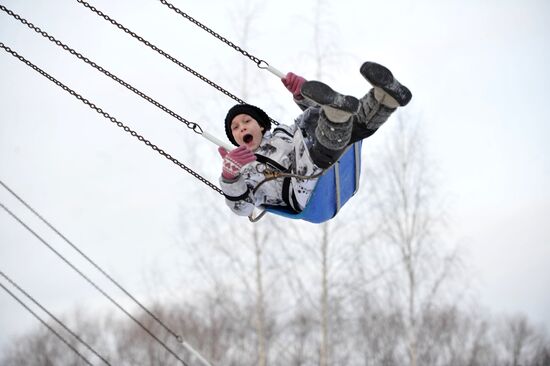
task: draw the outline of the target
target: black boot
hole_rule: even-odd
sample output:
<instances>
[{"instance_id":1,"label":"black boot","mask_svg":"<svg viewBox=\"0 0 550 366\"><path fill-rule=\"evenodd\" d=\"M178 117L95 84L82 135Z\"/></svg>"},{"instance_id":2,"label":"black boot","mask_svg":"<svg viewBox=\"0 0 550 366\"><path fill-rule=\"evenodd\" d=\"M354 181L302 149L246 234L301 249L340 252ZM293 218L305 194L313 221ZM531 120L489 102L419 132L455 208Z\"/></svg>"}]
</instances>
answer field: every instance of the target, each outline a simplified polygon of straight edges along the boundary
<instances>
[{"instance_id":1,"label":"black boot","mask_svg":"<svg viewBox=\"0 0 550 366\"><path fill-rule=\"evenodd\" d=\"M361 66L360 71L364 78L372 85L380 88L390 96L401 106L408 104L412 97L412 94L409 89L397 81L389 69L379 64L372 62L366 62Z\"/></svg>"},{"instance_id":2,"label":"black boot","mask_svg":"<svg viewBox=\"0 0 550 366\"><path fill-rule=\"evenodd\" d=\"M359 102L356 97L341 94L335 91L327 85L318 81L307 81L302 85L301 94L306 98L320 105L328 119L332 122L337 123L346 122L352 115L358 111L359 107Z\"/></svg>"}]
</instances>

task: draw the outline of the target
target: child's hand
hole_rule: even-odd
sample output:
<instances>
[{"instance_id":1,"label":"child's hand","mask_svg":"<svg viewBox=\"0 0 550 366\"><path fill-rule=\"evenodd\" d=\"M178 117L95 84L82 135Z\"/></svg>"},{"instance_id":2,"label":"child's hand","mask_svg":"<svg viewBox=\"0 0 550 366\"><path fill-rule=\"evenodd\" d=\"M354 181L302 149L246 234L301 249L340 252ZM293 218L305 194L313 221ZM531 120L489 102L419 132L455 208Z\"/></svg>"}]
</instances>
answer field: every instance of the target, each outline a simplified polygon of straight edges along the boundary
<instances>
[{"instance_id":1,"label":"child's hand","mask_svg":"<svg viewBox=\"0 0 550 366\"><path fill-rule=\"evenodd\" d=\"M306 80L302 77L295 74L291 72L290 72L288 73L287 73L286 77L282 79L281 80L285 87L292 93L294 98L300 100L304 98L301 94L301 88L303 84L304 84Z\"/></svg>"},{"instance_id":2,"label":"child's hand","mask_svg":"<svg viewBox=\"0 0 550 366\"><path fill-rule=\"evenodd\" d=\"M223 159L223 167L222 174L223 178L229 179L231 180L237 177L240 173L240 169L245 165L251 162L256 160L256 157L252 151L247 147L243 145L229 152L221 146L218 150L219 153Z\"/></svg>"}]
</instances>

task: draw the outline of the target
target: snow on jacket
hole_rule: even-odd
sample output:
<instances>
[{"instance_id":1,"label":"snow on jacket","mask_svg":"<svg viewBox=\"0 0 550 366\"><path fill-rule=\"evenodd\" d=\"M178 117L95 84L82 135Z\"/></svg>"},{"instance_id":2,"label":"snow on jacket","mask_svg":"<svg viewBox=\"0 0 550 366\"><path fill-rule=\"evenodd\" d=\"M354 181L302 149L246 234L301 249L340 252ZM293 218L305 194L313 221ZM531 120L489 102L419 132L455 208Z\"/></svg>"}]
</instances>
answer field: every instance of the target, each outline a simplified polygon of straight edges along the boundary
<instances>
[{"instance_id":1,"label":"snow on jacket","mask_svg":"<svg viewBox=\"0 0 550 366\"><path fill-rule=\"evenodd\" d=\"M264 135L261 143L255 152L257 160L243 167L239 176L230 181L220 176L220 186L226 197L226 203L236 215L247 216L252 214L255 207L259 207L265 205L286 206L298 212L305 207L318 179L277 178L261 185L254 194L253 190L267 177L262 173L266 168L305 176L309 176L318 173L322 170L313 163L305 144L301 129L297 127L301 124L304 114L302 114L292 126L279 125L272 131L267 131Z\"/></svg>"}]
</instances>

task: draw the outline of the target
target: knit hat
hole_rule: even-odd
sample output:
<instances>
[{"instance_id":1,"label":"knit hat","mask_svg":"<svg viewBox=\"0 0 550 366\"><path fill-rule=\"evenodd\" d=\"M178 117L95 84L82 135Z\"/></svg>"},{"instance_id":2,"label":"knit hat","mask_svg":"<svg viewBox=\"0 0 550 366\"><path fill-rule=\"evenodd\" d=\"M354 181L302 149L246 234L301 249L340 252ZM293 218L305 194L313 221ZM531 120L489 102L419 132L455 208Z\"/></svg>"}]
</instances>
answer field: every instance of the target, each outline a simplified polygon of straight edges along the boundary
<instances>
[{"instance_id":1,"label":"knit hat","mask_svg":"<svg viewBox=\"0 0 550 366\"><path fill-rule=\"evenodd\" d=\"M261 109L255 106L247 104L238 104L229 109L225 119L225 128L227 136L231 143L238 147L238 144L234 138L231 129L231 124L234 117L240 114L244 114L248 115L256 120L260 126L264 128L264 133L271 129L271 121L268 115Z\"/></svg>"}]
</instances>

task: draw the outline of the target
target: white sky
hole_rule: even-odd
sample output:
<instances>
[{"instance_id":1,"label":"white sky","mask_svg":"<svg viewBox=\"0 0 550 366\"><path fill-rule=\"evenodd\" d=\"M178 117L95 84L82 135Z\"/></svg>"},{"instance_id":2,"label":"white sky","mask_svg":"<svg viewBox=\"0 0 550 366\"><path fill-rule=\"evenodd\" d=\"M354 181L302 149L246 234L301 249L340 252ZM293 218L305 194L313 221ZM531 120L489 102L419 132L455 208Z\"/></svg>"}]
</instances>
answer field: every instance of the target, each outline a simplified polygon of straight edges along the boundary
<instances>
[{"instance_id":1,"label":"white sky","mask_svg":"<svg viewBox=\"0 0 550 366\"><path fill-rule=\"evenodd\" d=\"M463 243L469 252L481 304L498 313L524 312L534 321L550 326L550 192L550 150L544 140L550 137L550 124L546 108L550 94L550 3L542 0L490 1L406 1L377 2L355 0L328 6L323 19L332 26L326 37L341 56L323 69L327 80L335 89L360 96L367 88L357 71L362 61L371 60L387 64L415 95L407 111L424 122L429 139L428 149L443 175L443 188L450 192L453 221L452 239ZM5 52L0 51L0 178L128 287L142 293L149 288L142 282L149 268L165 264L178 254L173 245L181 233L177 224L188 196L195 194L217 195ZM39 1L3 0L4 5L188 119L200 122L205 129L223 138L222 119L233 101L192 77L71 0ZM193 167L215 183L219 162L214 149L172 119L14 20L0 11L0 40L186 163L202 153L211 166ZM275 119L289 123L298 111L277 79L249 63L243 69L242 56L179 18L156 0L120 1L95 0L91 3L199 72L231 90L237 90L244 71L258 82L258 93L247 97L248 102L266 107ZM99 302L95 293L4 212L0 210L0 268L55 312L67 311L78 304ZM279 69L315 78L312 67L311 1L266 1L255 19L256 35L245 48ZM236 42L237 11L226 1L188 2L173 0L174 4ZM0 347L15 334L26 331L37 322L4 293L0 292ZM61 249L64 244L49 233L6 192L0 189L0 201ZM221 199L218 205L190 214L189 221L212 210L227 210Z\"/></svg>"}]
</instances>

